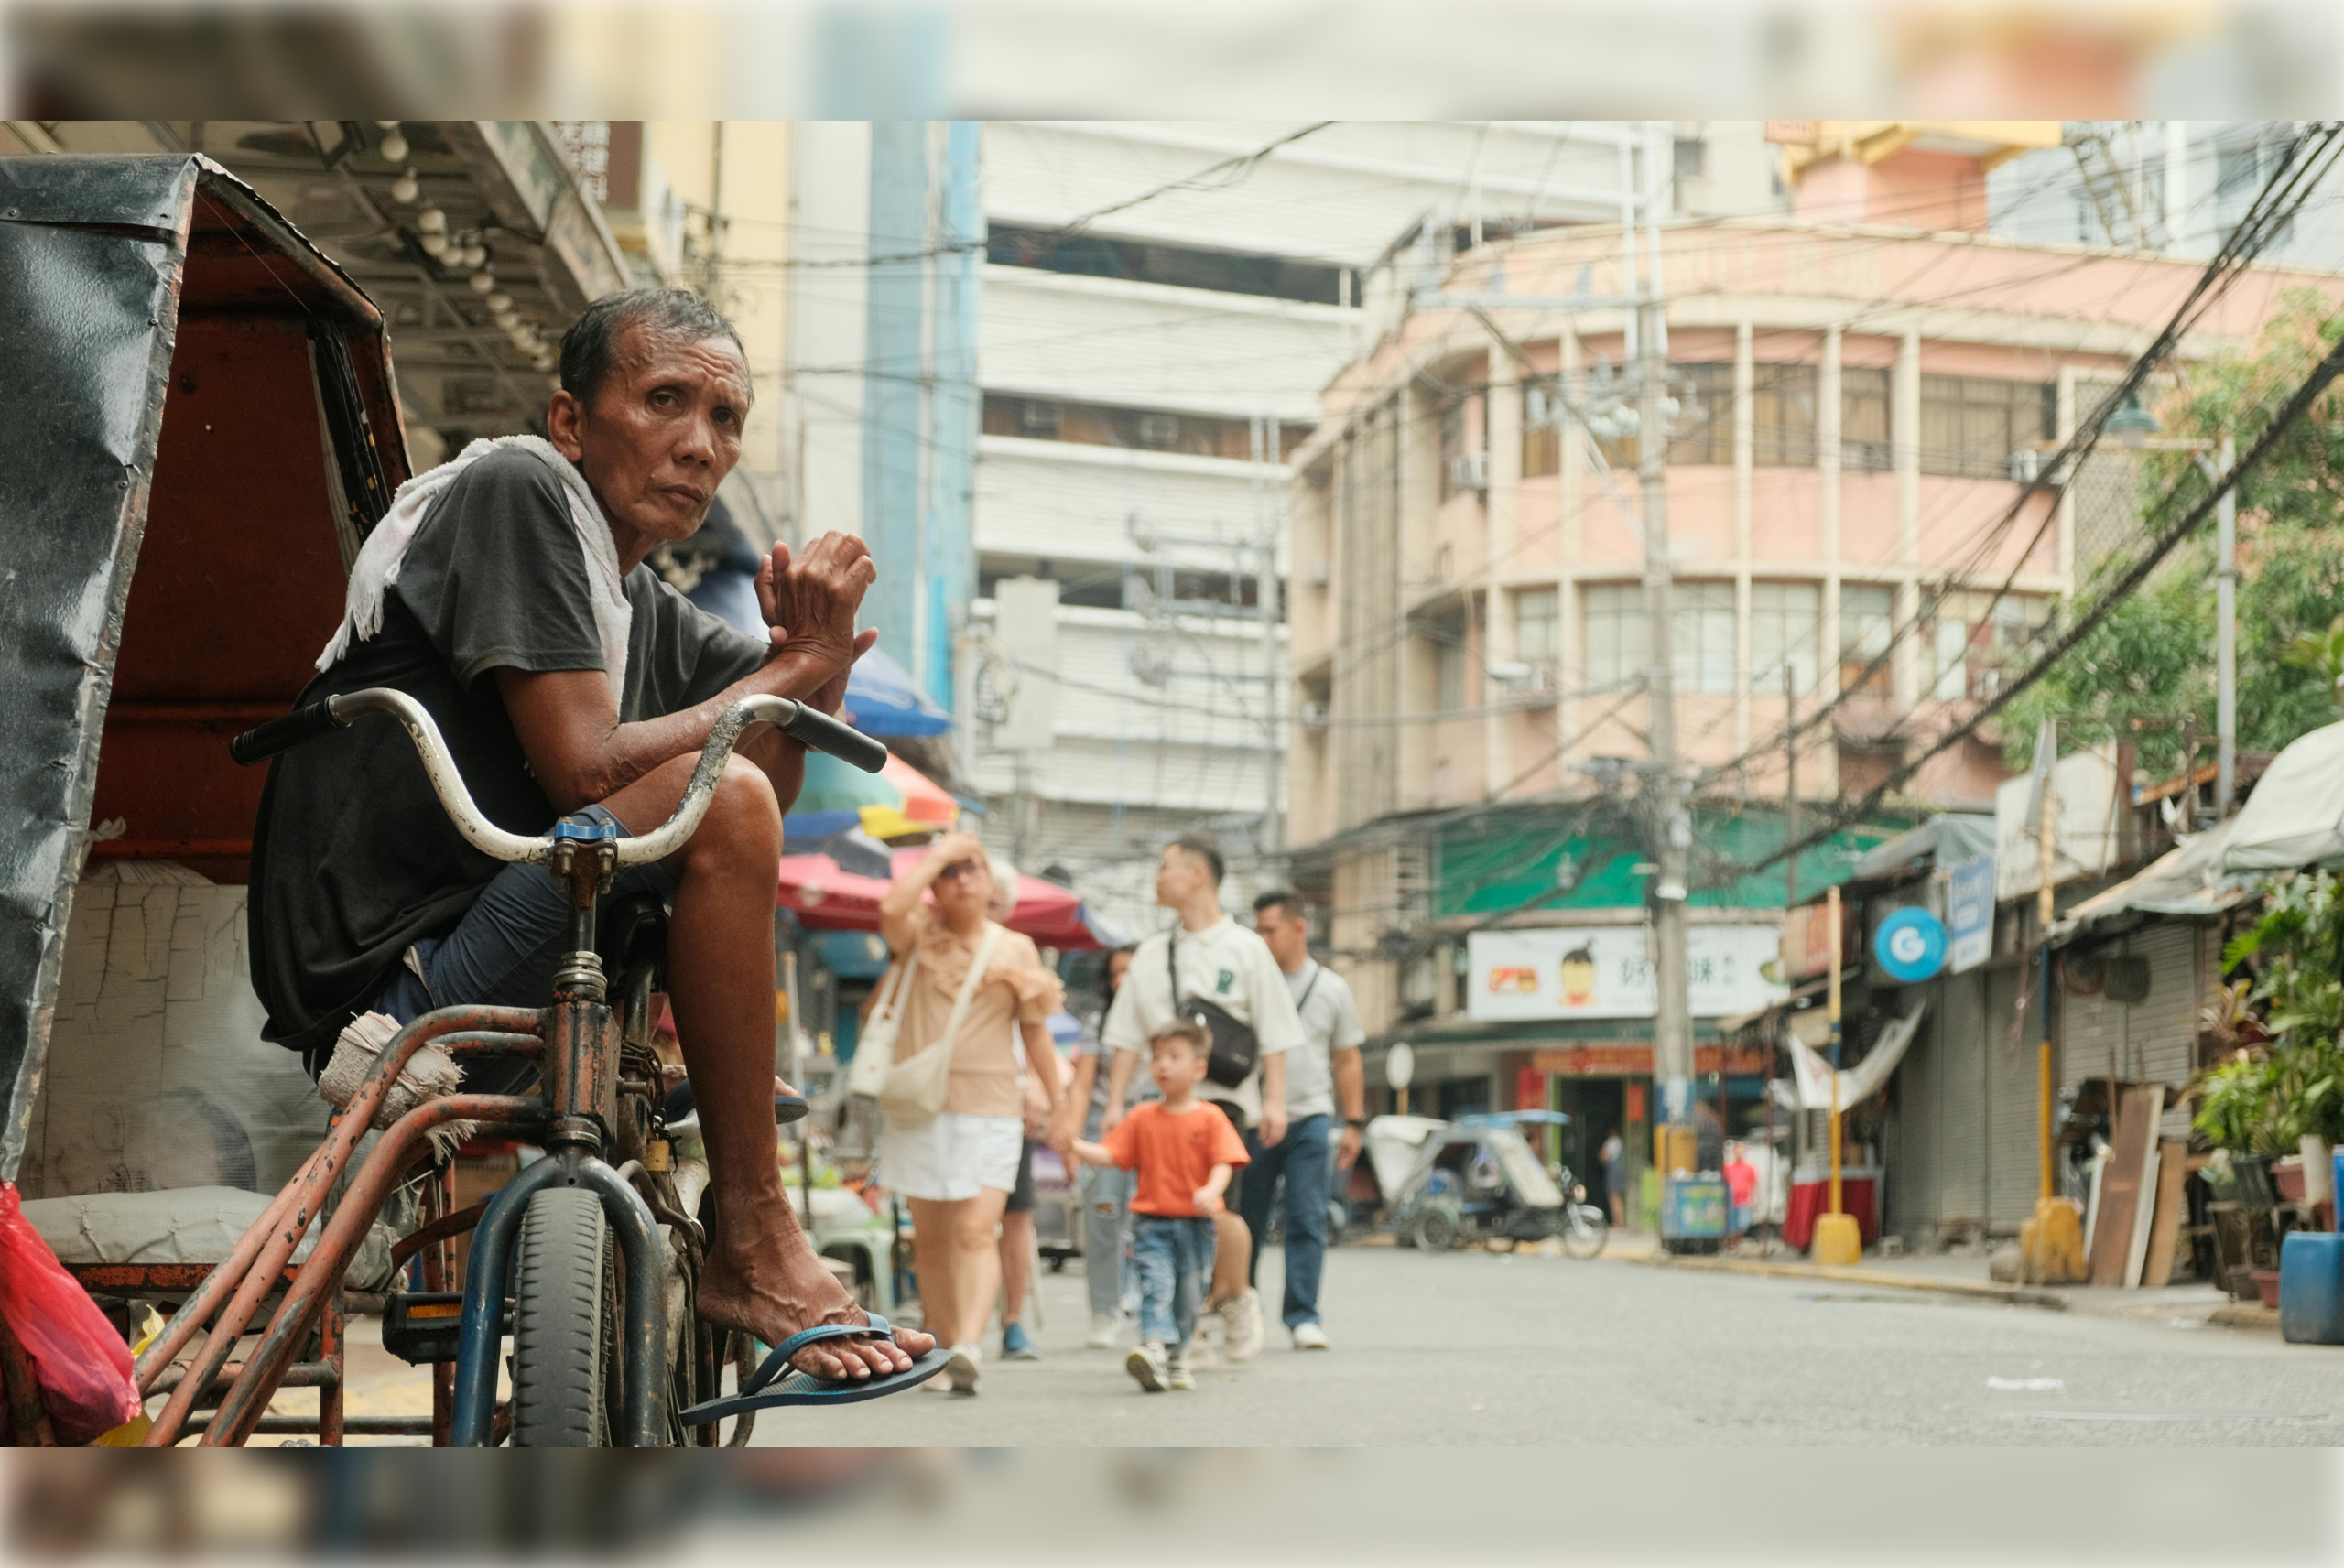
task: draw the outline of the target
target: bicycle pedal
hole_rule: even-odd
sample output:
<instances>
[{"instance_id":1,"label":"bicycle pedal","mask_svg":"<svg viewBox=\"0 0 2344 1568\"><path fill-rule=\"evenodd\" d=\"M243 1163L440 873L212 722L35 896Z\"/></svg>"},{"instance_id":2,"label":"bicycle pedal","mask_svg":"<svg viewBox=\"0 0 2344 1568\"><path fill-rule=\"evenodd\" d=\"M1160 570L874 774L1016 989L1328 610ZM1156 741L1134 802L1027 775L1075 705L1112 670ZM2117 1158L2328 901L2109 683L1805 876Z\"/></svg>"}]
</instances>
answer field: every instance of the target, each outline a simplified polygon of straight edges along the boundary
<instances>
[{"instance_id":1,"label":"bicycle pedal","mask_svg":"<svg viewBox=\"0 0 2344 1568\"><path fill-rule=\"evenodd\" d=\"M463 1296L459 1292L398 1292L386 1297L380 1337L385 1349L413 1366L450 1363L457 1360L462 1324ZM499 1326L499 1336L511 1332L511 1306L507 1302Z\"/></svg>"}]
</instances>

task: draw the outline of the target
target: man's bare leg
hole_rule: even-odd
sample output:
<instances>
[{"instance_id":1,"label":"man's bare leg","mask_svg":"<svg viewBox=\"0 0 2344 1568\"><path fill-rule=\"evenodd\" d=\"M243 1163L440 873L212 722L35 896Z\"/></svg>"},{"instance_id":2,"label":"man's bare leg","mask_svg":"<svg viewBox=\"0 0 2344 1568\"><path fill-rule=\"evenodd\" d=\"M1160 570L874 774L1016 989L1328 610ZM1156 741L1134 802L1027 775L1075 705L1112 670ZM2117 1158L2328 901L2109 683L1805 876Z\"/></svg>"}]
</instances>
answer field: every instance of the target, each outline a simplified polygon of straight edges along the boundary
<instances>
[{"instance_id":1,"label":"man's bare leg","mask_svg":"<svg viewBox=\"0 0 2344 1568\"><path fill-rule=\"evenodd\" d=\"M775 1345L809 1325L865 1322L865 1315L815 1254L798 1224L780 1182L772 1101L773 976L772 911L782 837L780 811L764 772L737 757L728 763L700 830L667 864L678 879L668 950L670 998L696 1095L719 1208L717 1230L699 1282L698 1309L710 1321ZM875 1338L824 1341L798 1352L795 1364L821 1377L859 1379L906 1368L935 1342L917 1330L898 1329L893 1344ZM671 816L698 759L688 755L669 762L610 796L603 804L632 834L648 831Z\"/></svg>"}]
</instances>

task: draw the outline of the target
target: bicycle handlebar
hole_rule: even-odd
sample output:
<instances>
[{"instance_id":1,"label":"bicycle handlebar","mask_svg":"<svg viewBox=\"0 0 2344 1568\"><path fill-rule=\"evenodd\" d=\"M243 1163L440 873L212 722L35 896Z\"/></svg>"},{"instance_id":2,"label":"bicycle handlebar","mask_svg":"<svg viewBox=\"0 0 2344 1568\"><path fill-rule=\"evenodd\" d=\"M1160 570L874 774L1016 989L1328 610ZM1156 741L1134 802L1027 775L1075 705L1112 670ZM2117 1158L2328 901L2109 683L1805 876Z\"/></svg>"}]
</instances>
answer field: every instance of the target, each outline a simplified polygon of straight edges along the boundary
<instances>
[{"instance_id":1,"label":"bicycle handlebar","mask_svg":"<svg viewBox=\"0 0 2344 1568\"><path fill-rule=\"evenodd\" d=\"M403 723L419 753L433 790L459 832L476 850L510 863L544 864L552 857L555 839L513 834L490 822L474 803L429 712L412 697L392 688L367 688L324 698L236 737L229 745L233 759L244 766L275 756L369 712L387 713ZM667 822L648 833L617 840L617 862L624 867L662 860L677 851L697 830L710 805L717 781L743 731L754 723L770 723L808 748L824 751L865 772L877 773L889 756L884 745L830 717L786 697L761 696L742 699L726 709L711 730L677 808Z\"/></svg>"}]
</instances>

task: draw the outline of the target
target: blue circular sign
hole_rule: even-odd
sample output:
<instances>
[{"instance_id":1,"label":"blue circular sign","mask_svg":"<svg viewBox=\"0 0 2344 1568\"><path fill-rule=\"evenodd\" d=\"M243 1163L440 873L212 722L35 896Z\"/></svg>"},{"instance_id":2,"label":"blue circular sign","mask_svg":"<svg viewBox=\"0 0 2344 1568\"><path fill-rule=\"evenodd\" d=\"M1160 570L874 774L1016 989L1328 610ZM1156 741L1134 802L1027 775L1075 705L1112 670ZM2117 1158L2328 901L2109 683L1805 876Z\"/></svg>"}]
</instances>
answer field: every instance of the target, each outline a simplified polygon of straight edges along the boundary
<instances>
[{"instance_id":1,"label":"blue circular sign","mask_svg":"<svg viewBox=\"0 0 2344 1568\"><path fill-rule=\"evenodd\" d=\"M1890 977L1902 984L1926 980L1937 974L1945 963L1949 941L1943 922L1925 910L1909 907L1895 911L1882 922L1875 935L1874 952L1878 963Z\"/></svg>"}]
</instances>

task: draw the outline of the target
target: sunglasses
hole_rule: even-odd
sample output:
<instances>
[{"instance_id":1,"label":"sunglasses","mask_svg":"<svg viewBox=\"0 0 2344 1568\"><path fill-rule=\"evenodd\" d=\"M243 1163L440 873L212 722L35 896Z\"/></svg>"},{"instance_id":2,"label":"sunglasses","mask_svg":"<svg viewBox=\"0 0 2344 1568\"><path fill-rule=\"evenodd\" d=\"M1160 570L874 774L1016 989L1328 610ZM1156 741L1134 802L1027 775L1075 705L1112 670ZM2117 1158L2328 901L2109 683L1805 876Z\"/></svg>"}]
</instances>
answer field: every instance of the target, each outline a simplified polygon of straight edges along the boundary
<instances>
[{"instance_id":1,"label":"sunglasses","mask_svg":"<svg viewBox=\"0 0 2344 1568\"><path fill-rule=\"evenodd\" d=\"M975 870L975 862L968 860L959 860L939 871L935 880L939 881L950 881L970 873Z\"/></svg>"}]
</instances>

